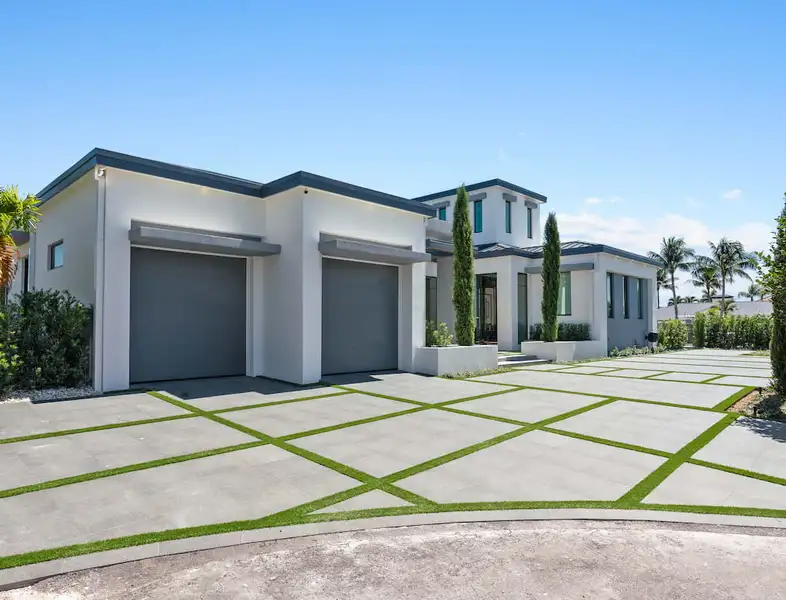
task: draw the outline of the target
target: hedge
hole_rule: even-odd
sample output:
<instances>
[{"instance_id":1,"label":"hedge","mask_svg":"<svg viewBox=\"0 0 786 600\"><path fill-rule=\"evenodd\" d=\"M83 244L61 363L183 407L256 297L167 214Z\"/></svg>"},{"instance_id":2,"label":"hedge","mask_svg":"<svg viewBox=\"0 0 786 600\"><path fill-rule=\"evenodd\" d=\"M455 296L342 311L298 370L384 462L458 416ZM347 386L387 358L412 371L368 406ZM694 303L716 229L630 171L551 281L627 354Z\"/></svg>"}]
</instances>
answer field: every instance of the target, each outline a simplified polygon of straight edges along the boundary
<instances>
[{"instance_id":1,"label":"hedge","mask_svg":"<svg viewBox=\"0 0 786 600\"><path fill-rule=\"evenodd\" d=\"M51 291L29 292L13 297L0 312L0 393L5 394L14 389L28 390L55 387L85 385L89 380L90 345L92 317L92 309L82 304L67 292Z\"/></svg>"},{"instance_id":2,"label":"hedge","mask_svg":"<svg viewBox=\"0 0 786 600\"><path fill-rule=\"evenodd\" d=\"M728 314L722 317L719 312L698 313L693 321L694 345L700 347L730 349L741 349L764 350L769 348L772 334L772 317L768 315L738 315Z\"/></svg>"},{"instance_id":3,"label":"hedge","mask_svg":"<svg viewBox=\"0 0 786 600\"><path fill-rule=\"evenodd\" d=\"M676 350L684 348L687 342L687 326L684 322L677 319L672 319L659 322L658 328L658 343L661 348L669 350Z\"/></svg>"},{"instance_id":4,"label":"hedge","mask_svg":"<svg viewBox=\"0 0 786 600\"><path fill-rule=\"evenodd\" d=\"M587 341L591 339L590 334L590 325L587 323L559 323L557 337L557 341ZM530 340L537 341L542 340L542 324L538 323L531 326L530 331Z\"/></svg>"}]
</instances>

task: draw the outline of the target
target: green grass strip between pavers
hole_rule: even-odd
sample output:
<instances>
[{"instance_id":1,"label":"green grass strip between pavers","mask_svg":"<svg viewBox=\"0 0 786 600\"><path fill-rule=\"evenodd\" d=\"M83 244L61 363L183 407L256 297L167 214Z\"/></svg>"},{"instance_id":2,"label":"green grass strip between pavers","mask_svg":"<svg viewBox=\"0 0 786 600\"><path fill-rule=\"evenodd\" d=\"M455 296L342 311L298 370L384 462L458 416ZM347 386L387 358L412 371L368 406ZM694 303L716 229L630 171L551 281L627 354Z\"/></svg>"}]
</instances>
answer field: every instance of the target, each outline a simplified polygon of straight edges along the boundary
<instances>
[{"instance_id":1,"label":"green grass strip between pavers","mask_svg":"<svg viewBox=\"0 0 786 600\"><path fill-rule=\"evenodd\" d=\"M284 400L272 401L248 405L231 407L220 409L205 411L214 414L221 414L267 407L297 403L330 398L338 396L348 395L350 392L342 390L333 393L288 399Z\"/></svg>"},{"instance_id":2,"label":"green grass strip between pavers","mask_svg":"<svg viewBox=\"0 0 786 600\"><path fill-rule=\"evenodd\" d=\"M258 441L243 444L213 449L182 455L175 456L103 470L85 473L81 474L0 491L0 499L38 491L75 484L118 475L209 457L248 449L264 445L267 443Z\"/></svg>"},{"instance_id":3,"label":"green grass strip between pavers","mask_svg":"<svg viewBox=\"0 0 786 600\"><path fill-rule=\"evenodd\" d=\"M116 423L80 428L50 432L0 439L0 445L50 438L114 429L157 423L195 417L196 415L189 413L141 420Z\"/></svg>"},{"instance_id":4,"label":"green grass strip between pavers","mask_svg":"<svg viewBox=\"0 0 786 600\"><path fill-rule=\"evenodd\" d=\"M786 486L786 478L778 477L725 465L708 461L697 459L690 459L685 462L695 465L705 467L759 480L779 485Z\"/></svg>"},{"instance_id":5,"label":"green grass strip between pavers","mask_svg":"<svg viewBox=\"0 0 786 600\"><path fill-rule=\"evenodd\" d=\"M736 420L737 415L729 414L687 444L660 466L632 488L618 500L623 507L633 504L641 503L643 499L647 496L670 475L696 453Z\"/></svg>"},{"instance_id":6,"label":"green grass strip between pavers","mask_svg":"<svg viewBox=\"0 0 786 600\"><path fill-rule=\"evenodd\" d=\"M713 410L725 412L738 401L757 389L751 386L749 386L741 389L713 407Z\"/></svg>"}]
</instances>

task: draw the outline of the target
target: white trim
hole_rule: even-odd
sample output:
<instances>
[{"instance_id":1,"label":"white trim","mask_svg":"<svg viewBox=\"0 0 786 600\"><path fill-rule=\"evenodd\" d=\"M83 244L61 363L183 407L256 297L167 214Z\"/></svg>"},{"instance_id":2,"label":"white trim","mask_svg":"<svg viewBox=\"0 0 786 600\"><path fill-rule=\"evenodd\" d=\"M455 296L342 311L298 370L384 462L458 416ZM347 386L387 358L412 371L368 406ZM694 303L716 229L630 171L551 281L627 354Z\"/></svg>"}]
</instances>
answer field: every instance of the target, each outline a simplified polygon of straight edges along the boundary
<instances>
[{"instance_id":1,"label":"white trim","mask_svg":"<svg viewBox=\"0 0 786 600\"><path fill-rule=\"evenodd\" d=\"M97 181L96 200L97 217L96 222L96 246L94 270L94 289L95 299L94 303L93 352L93 387L100 392L104 392L104 314L105 261L106 249L105 237L106 219L106 171L96 169L95 177Z\"/></svg>"}]
</instances>

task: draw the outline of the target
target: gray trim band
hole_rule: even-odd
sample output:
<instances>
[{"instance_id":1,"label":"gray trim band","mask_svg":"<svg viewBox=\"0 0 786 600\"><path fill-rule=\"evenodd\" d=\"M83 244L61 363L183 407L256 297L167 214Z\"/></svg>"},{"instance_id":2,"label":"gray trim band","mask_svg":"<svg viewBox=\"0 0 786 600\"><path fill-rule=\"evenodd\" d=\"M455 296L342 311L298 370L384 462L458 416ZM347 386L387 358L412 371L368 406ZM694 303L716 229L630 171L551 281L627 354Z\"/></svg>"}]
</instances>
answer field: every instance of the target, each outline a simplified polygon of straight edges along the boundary
<instances>
[{"instance_id":1,"label":"gray trim band","mask_svg":"<svg viewBox=\"0 0 786 600\"><path fill-rule=\"evenodd\" d=\"M411 264L422 262L430 262L432 258L430 254L413 251L411 248L365 240L322 234L318 247L323 256L330 257L351 259L400 265Z\"/></svg>"},{"instance_id":2,"label":"gray trim band","mask_svg":"<svg viewBox=\"0 0 786 600\"><path fill-rule=\"evenodd\" d=\"M521 195L530 197L532 199L543 203L547 202L547 197L543 195L498 178L464 186L467 192L471 192L481 189L492 187L500 187ZM457 194L457 188L453 188L447 190L414 198L415 201L423 202Z\"/></svg>"},{"instance_id":3,"label":"gray trim band","mask_svg":"<svg viewBox=\"0 0 786 600\"><path fill-rule=\"evenodd\" d=\"M518 197L514 195L506 192L503 192L502 196L505 201L510 202L516 202Z\"/></svg>"},{"instance_id":4,"label":"gray trim band","mask_svg":"<svg viewBox=\"0 0 786 600\"><path fill-rule=\"evenodd\" d=\"M537 203L527 200L526 199L524 203L527 208L537 209L536 208L538 207Z\"/></svg>"},{"instance_id":5,"label":"gray trim band","mask_svg":"<svg viewBox=\"0 0 786 600\"><path fill-rule=\"evenodd\" d=\"M583 271L588 270L594 270L594 262L587 262L585 263L577 263L561 265L559 271L562 272ZM542 266L536 266L534 267L525 267L524 272L528 274L540 274L542 271Z\"/></svg>"},{"instance_id":6,"label":"gray trim band","mask_svg":"<svg viewBox=\"0 0 786 600\"><path fill-rule=\"evenodd\" d=\"M472 202L481 201L487 197L487 193L485 192L481 192L483 193L474 194L469 196L469 201Z\"/></svg>"},{"instance_id":7,"label":"gray trim band","mask_svg":"<svg viewBox=\"0 0 786 600\"><path fill-rule=\"evenodd\" d=\"M427 205L436 209L445 208L450 206L451 202L450 200L445 200L447 201L442 201L434 203Z\"/></svg>"},{"instance_id":8,"label":"gray trim band","mask_svg":"<svg viewBox=\"0 0 786 600\"><path fill-rule=\"evenodd\" d=\"M169 226L163 227L140 224L132 226L129 232L129 240L133 245L174 250L178 250L251 257L256 256L268 256L280 254L282 246L258 240L253 240L240 236L229 236L218 233L209 234L203 231L194 231L186 229L180 229Z\"/></svg>"}]
</instances>

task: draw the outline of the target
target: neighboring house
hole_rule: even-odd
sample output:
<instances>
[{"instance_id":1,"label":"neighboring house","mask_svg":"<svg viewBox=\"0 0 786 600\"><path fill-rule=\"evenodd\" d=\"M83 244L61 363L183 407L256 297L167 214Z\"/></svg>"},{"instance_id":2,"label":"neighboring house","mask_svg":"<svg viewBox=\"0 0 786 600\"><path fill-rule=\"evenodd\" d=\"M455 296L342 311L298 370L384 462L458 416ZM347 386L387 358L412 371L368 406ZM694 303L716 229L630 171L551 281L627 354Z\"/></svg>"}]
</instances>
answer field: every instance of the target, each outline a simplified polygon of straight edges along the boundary
<instances>
[{"instance_id":1,"label":"neighboring house","mask_svg":"<svg viewBox=\"0 0 786 600\"><path fill-rule=\"evenodd\" d=\"M767 315L772 314L772 303L766 299L762 301L735 301L735 309L729 314L738 315L751 315L762 314ZM678 303L678 319L691 323L696 314L718 306L717 302L698 302L694 303ZM674 318L674 306L665 306L656 309L656 323Z\"/></svg>"},{"instance_id":2,"label":"neighboring house","mask_svg":"<svg viewBox=\"0 0 786 600\"><path fill-rule=\"evenodd\" d=\"M426 318L452 323L451 288L452 275L451 210L455 189L414 200L403 198L300 171L264 184L95 148L40 191L42 219L28 243L20 245L22 259L12 289L65 289L94 308L93 381L99 391L126 389L130 384L156 380L237 375L263 376L301 384L318 382L324 374L390 369L417 371L416 349L424 344ZM547 198L498 179L470 186L477 252L479 340L498 341L501 349L516 349L531 324L540 321L540 207ZM653 326L656 263L646 258L602 245L570 241L563 245L562 321L588 322L601 347L644 344L644 334Z\"/></svg>"}]
</instances>

